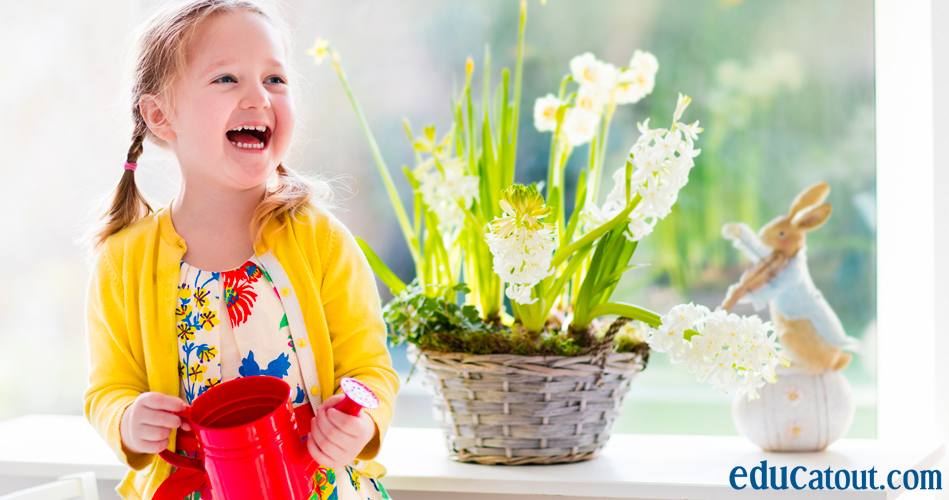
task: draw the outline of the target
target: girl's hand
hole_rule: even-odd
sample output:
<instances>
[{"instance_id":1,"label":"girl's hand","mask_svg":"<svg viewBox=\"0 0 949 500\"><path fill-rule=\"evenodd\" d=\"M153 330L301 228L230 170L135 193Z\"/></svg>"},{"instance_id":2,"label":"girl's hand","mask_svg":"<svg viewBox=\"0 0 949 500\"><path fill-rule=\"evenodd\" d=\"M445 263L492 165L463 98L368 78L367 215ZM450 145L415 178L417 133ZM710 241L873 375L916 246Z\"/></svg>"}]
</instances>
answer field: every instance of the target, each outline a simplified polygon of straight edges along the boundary
<instances>
[{"instance_id":1,"label":"girl's hand","mask_svg":"<svg viewBox=\"0 0 949 500\"><path fill-rule=\"evenodd\" d=\"M170 435L172 430L180 427L184 430L190 430L190 425L172 412L180 412L186 408L186 404L179 398L156 392L147 392L139 395L123 414L120 426L120 433L123 446L128 450L135 453L159 453L168 448Z\"/></svg>"},{"instance_id":2,"label":"girl's hand","mask_svg":"<svg viewBox=\"0 0 949 500\"><path fill-rule=\"evenodd\" d=\"M346 396L342 394L337 394L324 401L317 409L316 415L311 422L311 430L307 441L307 445L310 455L324 468L340 469L353 461L360 452L375 434L375 424L371 418L366 412L362 411L356 416L351 416L333 408L337 404Z\"/></svg>"}]
</instances>

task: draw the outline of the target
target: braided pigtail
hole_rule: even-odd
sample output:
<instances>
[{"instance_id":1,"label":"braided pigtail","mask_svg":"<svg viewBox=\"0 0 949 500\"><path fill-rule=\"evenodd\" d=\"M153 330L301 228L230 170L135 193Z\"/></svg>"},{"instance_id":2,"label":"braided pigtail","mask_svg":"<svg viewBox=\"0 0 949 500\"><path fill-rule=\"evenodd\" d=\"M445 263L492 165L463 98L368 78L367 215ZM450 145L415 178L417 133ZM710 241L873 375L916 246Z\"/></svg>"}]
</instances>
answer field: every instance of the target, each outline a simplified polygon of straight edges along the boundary
<instances>
[{"instance_id":1,"label":"braided pigtail","mask_svg":"<svg viewBox=\"0 0 949 500\"><path fill-rule=\"evenodd\" d=\"M143 144L147 128L139 113L136 122L135 132L132 139L132 143L128 151L125 170L114 193L110 208L103 218L102 227L93 235L93 241L95 248L100 247L108 237L148 215L154 212L136 185L134 175L138 160L143 151Z\"/></svg>"}]
</instances>

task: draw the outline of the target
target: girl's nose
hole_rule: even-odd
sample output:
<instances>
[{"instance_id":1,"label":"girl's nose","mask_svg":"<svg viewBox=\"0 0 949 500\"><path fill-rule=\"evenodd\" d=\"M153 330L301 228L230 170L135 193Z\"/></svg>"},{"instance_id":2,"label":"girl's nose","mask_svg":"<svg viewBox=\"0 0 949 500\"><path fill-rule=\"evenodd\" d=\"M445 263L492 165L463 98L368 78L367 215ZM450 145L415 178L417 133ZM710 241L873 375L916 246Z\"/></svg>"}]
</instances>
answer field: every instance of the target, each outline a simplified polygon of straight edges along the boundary
<instances>
[{"instance_id":1,"label":"girl's nose","mask_svg":"<svg viewBox=\"0 0 949 500\"><path fill-rule=\"evenodd\" d=\"M270 107L270 99L269 94L261 83L251 83L246 88L245 94L242 99L240 105L244 109L248 109L252 108L261 109L265 109Z\"/></svg>"}]
</instances>

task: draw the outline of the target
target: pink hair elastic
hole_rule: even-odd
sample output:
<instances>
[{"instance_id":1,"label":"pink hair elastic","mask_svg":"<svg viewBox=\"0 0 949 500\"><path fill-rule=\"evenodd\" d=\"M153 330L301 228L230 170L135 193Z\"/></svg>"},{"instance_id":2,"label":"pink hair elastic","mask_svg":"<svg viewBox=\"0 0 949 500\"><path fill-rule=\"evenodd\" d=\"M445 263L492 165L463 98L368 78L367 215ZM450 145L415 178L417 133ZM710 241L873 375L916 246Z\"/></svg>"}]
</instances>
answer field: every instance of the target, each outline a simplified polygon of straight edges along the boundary
<instances>
[{"instance_id":1,"label":"pink hair elastic","mask_svg":"<svg viewBox=\"0 0 949 500\"><path fill-rule=\"evenodd\" d=\"M137 167L137 163L135 163L125 162L124 168L127 170L132 170L133 172L135 171Z\"/></svg>"}]
</instances>

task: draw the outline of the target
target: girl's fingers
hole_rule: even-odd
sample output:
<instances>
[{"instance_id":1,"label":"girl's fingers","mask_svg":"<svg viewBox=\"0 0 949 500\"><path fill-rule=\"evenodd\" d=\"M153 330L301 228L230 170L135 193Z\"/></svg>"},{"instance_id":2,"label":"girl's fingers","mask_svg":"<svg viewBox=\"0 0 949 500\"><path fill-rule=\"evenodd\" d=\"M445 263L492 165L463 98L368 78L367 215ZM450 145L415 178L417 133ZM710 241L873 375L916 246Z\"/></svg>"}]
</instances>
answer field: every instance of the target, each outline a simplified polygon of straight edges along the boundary
<instances>
[{"instance_id":1,"label":"girl's fingers","mask_svg":"<svg viewBox=\"0 0 949 500\"><path fill-rule=\"evenodd\" d=\"M163 441L167 441L171 433L171 428L155 426L144 424L140 427L139 436L142 441L150 441L154 442Z\"/></svg>"},{"instance_id":2,"label":"girl's fingers","mask_svg":"<svg viewBox=\"0 0 949 500\"><path fill-rule=\"evenodd\" d=\"M142 394L138 398L144 407L154 410L161 410L169 412L179 412L184 410L186 405L181 399L157 392L147 392Z\"/></svg>"},{"instance_id":3,"label":"girl's fingers","mask_svg":"<svg viewBox=\"0 0 949 500\"><path fill-rule=\"evenodd\" d=\"M141 423L158 427L165 427L171 429L175 429L181 426L182 422L181 418L174 414L166 411L156 410L147 410L142 414Z\"/></svg>"},{"instance_id":4,"label":"girl's fingers","mask_svg":"<svg viewBox=\"0 0 949 500\"><path fill-rule=\"evenodd\" d=\"M315 427L311 432L307 440L307 444L308 450L313 458L321 467L328 468L337 468L339 465L339 461L331 454L326 452L322 446L320 445L321 439L318 435L318 431ZM325 445L327 441L323 440L323 444Z\"/></svg>"},{"instance_id":5,"label":"girl's fingers","mask_svg":"<svg viewBox=\"0 0 949 500\"><path fill-rule=\"evenodd\" d=\"M337 433L353 439L357 437L356 433L352 429L352 423L348 420L356 418L343 413L338 410L332 408L328 408L325 413L326 424Z\"/></svg>"},{"instance_id":6,"label":"girl's fingers","mask_svg":"<svg viewBox=\"0 0 949 500\"><path fill-rule=\"evenodd\" d=\"M164 450L167 449L170 443L169 439L157 439L159 440L143 439L139 438L134 444L134 448L129 448L140 453L159 453Z\"/></svg>"},{"instance_id":7,"label":"girl's fingers","mask_svg":"<svg viewBox=\"0 0 949 500\"><path fill-rule=\"evenodd\" d=\"M316 417L316 427L310 430L317 439L321 449L335 457L345 454L347 444L345 435L341 435L334 430L332 426L325 417Z\"/></svg>"},{"instance_id":8,"label":"girl's fingers","mask_svg":"<svg viewBox=\"0 0 949 500\"><path fill-rule=\"evenodd\" d=\"M327 409L326 414L330 422L343 433L355 439L360 438L364 430L361 421L361 416L354 416L346 414L334 408L332 409Z\"/></svg>"}]
</instances>

